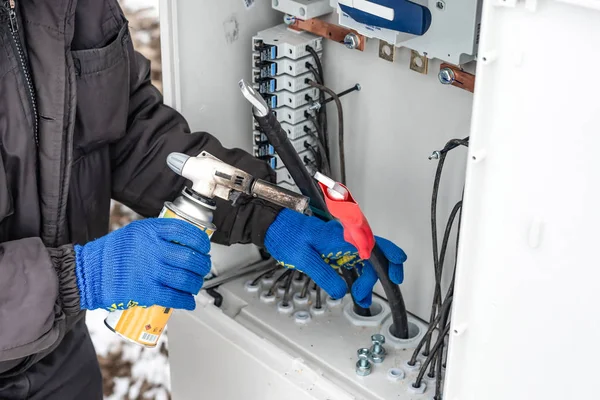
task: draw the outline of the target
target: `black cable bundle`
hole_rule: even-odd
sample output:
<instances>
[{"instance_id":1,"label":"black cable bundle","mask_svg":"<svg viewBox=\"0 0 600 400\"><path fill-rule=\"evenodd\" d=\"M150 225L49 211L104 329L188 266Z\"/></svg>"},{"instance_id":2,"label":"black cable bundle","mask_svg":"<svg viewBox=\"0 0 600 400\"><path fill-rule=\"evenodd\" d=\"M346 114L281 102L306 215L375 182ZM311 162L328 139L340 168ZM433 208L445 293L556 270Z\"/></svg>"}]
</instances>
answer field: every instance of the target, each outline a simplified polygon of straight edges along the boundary
<instances>
[{"instance_id":1,"label":"black cable bundle","mask_svg":"<svg viewBox=\"0 0 600 400\"><path fill-rule=\"evenodd\" d=\"M435 288L429 328L413 353L408 365L416 365L417 358L421 349L425 347L423 353L427 358L421 366L416 380L413 384L414 387L420 387L428 367L430 368L428 376L436 379L435 400L441 400L442 380L442 368L445 364L444 355L445 340L450 328L450 315L453 296L460 232L460 223L462 215L462 199L454 206L447 221L440 250L438 254L437 209L437 201L441 177L447 153L454 148L461 146L468 146L470 138L450 140L442 150L434 153L439 160L435 176L432 194L431 209L432 242L435 278ZM458 226L456 238L456 248L453 275L448 290L442 299L441 283L443 274L443 269L451 232L458 215ZM438 334L436 342L431 346L433 334L437 328Z\"/></svg>"}]
</instances>

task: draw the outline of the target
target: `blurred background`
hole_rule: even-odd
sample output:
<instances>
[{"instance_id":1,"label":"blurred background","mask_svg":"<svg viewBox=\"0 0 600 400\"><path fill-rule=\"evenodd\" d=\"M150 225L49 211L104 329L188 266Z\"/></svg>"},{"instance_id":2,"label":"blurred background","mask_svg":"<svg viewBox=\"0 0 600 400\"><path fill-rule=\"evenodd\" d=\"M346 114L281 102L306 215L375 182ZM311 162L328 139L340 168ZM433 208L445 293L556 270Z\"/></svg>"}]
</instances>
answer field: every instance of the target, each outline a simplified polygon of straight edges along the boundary
<instances>
[{"instance_id":1,"label":"blurred background","mask_svg":"<svg viewBox=\"0 0 600 400\"><path fill-rule=\"evenodd\" d=\"M125 342L106 328L103 321L107 313L101 309L93 312L88 312L86 321L97 352L103 376L104 395L106 400L128 400L149 399L166 400L170 399L170 380L168 358L168 346L167 333L163 334L158 347L154 349L147 349ZM151 60L153 84L162 91L162 77L158 7L158 0L119 0L129 22L135 49ZM140 217L128 208L114 201L111 207L110 229L113 230L121 227Z\"/></svg>"}]
</instances>

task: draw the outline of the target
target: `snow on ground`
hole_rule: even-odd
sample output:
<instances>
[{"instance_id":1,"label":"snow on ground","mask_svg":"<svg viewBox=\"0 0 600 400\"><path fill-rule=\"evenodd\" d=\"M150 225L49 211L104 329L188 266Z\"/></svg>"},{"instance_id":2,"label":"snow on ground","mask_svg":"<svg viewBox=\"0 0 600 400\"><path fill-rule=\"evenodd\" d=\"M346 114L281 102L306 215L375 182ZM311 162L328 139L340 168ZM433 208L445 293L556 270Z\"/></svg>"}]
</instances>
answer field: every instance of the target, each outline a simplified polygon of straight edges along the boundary
<instances>
[{"instance_id":1,"label":"snow on ground","mask_svg":"<svg viewBox=\"0 0 600 400\"><path fill-rule=\"evenodd\" d=\"M108 313L103 310L96 310L87 313L86 322L92 338L102 368L104 384L105 400L130 400L145 399L168 400L170 396L170 372L167 351L167 334L163 334L156 348L152 349L145 348L125 341L108 329L104 324L104 319Z\"/></svg>"}]
</instances>

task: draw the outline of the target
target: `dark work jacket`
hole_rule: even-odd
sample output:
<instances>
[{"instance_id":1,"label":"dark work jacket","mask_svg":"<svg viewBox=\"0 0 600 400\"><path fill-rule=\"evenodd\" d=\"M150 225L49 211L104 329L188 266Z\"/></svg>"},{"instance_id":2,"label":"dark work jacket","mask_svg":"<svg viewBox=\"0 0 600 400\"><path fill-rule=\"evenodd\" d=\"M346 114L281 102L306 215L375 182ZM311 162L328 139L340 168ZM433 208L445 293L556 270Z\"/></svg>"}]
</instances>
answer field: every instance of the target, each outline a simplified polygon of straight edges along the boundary
<instances>
[{"instance_id":1,"label":"dark work jacket","mask_svg":"<svg viewBox=\"0 0 600 400\"><path fill-rule=\"evenodd\" d=\"M260 178L274 180L274 173L267 165L239 149L224 149L217 139L207 133L191 133L183 117L163 103L159 91L150 84L150 63L133 49L127 22L116 0L16 0L16 20L11 18L9 1L0 0L0 379L20 374L58 346L65 334L83 315L79 308L79 294L76 286L74 244L82 244L108 233L111 196L146 217L157 216L164 202L177 196L185 182L166 166L166 156L174 150L196 156L203 150ZM266 230L280 209L246 197L236 208L220 200L214 217L218 230L212 240L222 244L251 243L261 246ZM29 63L32 79L31 88L22 69Z\"/></svg>"}]
</instances>

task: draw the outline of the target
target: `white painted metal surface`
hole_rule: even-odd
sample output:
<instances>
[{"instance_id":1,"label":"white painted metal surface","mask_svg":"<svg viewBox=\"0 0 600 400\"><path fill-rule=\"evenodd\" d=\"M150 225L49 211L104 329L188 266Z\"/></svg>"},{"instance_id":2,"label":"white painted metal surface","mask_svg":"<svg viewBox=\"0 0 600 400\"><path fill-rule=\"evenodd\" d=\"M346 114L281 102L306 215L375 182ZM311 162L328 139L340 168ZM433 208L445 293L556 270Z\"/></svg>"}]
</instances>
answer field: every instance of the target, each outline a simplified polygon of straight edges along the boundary
<instances>
[{"instance_id":1,"label":"white painted metal surface","mask_svg":"<svg viewBox=\"0 0 600 400\"><path fill-rule=\"evenodd\" d=\"M599 347L590 341L600 336L597 301L600 273L597 254L600 213L597 202L600 173L594 151L600 147L598 128L600 121L599 82L592 71L600 62L600 13L595 2L568 4L562 2L530 0L523 2L488 1L484 9L481 56L487 61L478 66L469 164L458 275L452 320L453 324L445 400L527 400L536 399L553 400L598 398L596 386ZM573 61L572 55L581 55L586 62Z\"/></svg>"},{"instance_id":2,"label":"white painted metal surface","mask_svg":"<svg viewBox=\"0 0 600 400\"><path fill-rule=\"evenodd\" d=\"M389 340L384 345L388 354L382 363L373 365L371 374L366 377L357 377L355 370L357 348L371 346L370 335L381 332L386 334L390 324L377 325L382 321L389 321L389 308L385 302L376 299L376 304L381 304L381 314L365 321L359 317L352 316L350 298L346 297L342 303L326 301L323 295L323 312L318 314L314 309L315 292L311 292L311 299L308 303L290 302L292 309L278 312L278 298L268 301L260 300L273 281L265 282L259 290L251 291L244 287L245 278L220 286L219 291L224 297L222 310L212 306L212 298L203 293L198 298L196 312L174 315L169 327L169 349L171 356L185 354L194 358L187 361L188 368L179 368L171 375L175 399L191 399L199 393L205 398L224 399L263 399L267 400L296 399L414 400L423 399L410 386L419 370L404 365L426 328L424 324L414 319L410 320L416 335L413 340L395 344ZM388 371L393 368L405 378L392 381L388 376ZM427 379L425 396L433 396L433 382ZM298 322L296 313L308 314L310 319ZM299 293L303 282L294 283L293 291Z\"/></svg>"}]
</instances>

